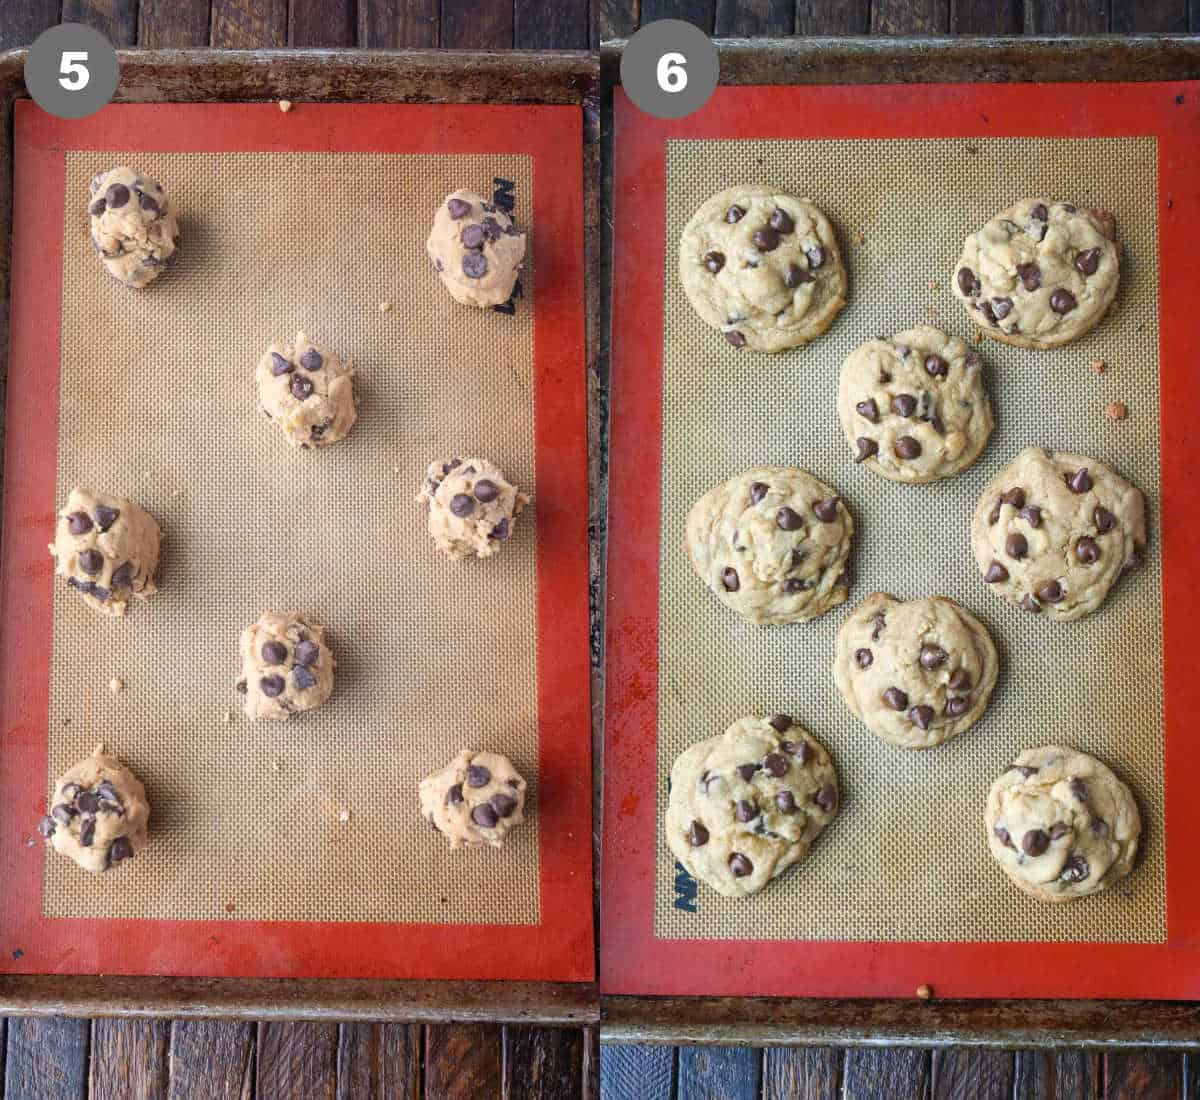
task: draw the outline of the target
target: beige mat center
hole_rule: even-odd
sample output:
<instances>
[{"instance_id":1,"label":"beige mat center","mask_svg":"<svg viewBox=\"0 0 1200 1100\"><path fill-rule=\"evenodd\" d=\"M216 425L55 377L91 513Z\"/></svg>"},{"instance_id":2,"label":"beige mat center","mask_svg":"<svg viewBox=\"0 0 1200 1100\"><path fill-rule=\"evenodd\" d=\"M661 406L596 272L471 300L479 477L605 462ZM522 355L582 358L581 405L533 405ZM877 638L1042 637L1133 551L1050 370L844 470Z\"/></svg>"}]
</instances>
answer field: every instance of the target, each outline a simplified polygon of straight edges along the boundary
<instances>
[{"instance_id":1,"label":"beige mat center","mask_svg":"<svg viewBox=\"0 0 1200 1100\"><path fill-rule=\"evenodd\" d=\"M1163 942L1166 930L1163 808L1161 571L1159 556L1158 342L1156 142L1151 138L1060 141L1023 139L918 141L671 142L668 149L659 714L660 819L655 932L662 937L871 940ZM1041 354L987 342L982 347L998 426L985 453L966 474L926 486L899 486L855 465L835 414L838 373L843 359L859 342L924 320L968 338L972 329L949 287L964 237L1004 206L1031 194L1105 207L1115 214L1125 251L1118 312L1079 344ZM680 751L744 714L791 712L831 748L843 786L844 807L807 860L753 898L739 901L681 883L660 831L670 765ZM1146 492L1152 528L1145 567L1120 581L1101 611L1075 624L1053 624L1009 606L989 593L975 566L967 530L976 499L993 472L1029 443L1079 451L1110 463ZM833 218L850 271L850 304L818 342L778 356L737 353L694 315L678 280L676 250L684 223L707 196L739 182L759 182L812 199ZM754 464L804 466L845 495L857 522L850 602L811 624L769 629L744 623L711 596L693 573L681 545L689 505L712 485ZM934 593L956 598L984 621L1001 651L1002 677L983 722L944 747L917 754L885 745L850 715L834 686L831 670L835 634L849 609L877 589L908 599ZM1142 853L1132 876L1106 895L1063 906L1040 905L1014 889L989 856L982 816L989 785L1023 747L1058 742L1101 756L1132 786L1145 818ZM1115 424L1103 412L1113 399L1128 403L1129 419Z\"/></svg>"},{"instance_id":2,"label":"beige mat center","mask_svg":"<svg viewBox=\"0 0 1200 1100\"><path fill-rule=\"evenodd\" d=\"M529 225L532 171L528 157L344 154L129 154L70 152L67 163L57 499L77 483L134 498L159 518L165 534L158 597L116 622L105 621L55 583L48 780L104 741L144 779L152 806L152 847L131 864L97 883L59 857L47 861L44 906L50 916L139 918L518 923L539 922L537 819L514 833L504 850L451 852L418 813L417 783L467 745L504 751L537 790L534 515L528 513L498 559L454 564L436 552L414 499L429 460L460 455L490 457L535 497L532 298L528 292L513 318L454 304L437 279L423 248L435 208L460 185L490 196L495 175L515 181L518 223ZM238 632L267 608L308 611L328 626L338 662L336 694L321 711L278 723L248 723L237 708ZM319 453L293 450L258 410L252 372L270 341L291 339L298 329L354 361L360 418L347 440ZM127 162L166 185L182 215L181 262L144 291L129 291L104 273L89 243L85 206L92 173ZM127 685L115 696L107 686L114 675Z\"/></svg>"}]
</instances>

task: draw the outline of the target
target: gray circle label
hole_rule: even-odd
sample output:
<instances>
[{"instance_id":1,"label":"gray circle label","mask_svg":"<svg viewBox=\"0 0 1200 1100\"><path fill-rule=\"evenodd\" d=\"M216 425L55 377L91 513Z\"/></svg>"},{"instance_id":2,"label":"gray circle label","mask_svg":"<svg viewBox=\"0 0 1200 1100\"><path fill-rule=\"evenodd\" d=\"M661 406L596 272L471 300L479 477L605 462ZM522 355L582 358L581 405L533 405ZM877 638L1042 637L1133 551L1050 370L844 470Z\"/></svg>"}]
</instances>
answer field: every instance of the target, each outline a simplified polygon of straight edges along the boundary
<instances>
[{"instance_id":1,"label":"gray circle label","mask_svg":"<svg viewBox=\"0 0 1200 1100\"><path fill-rule=\"evenodd\" d=\"M715 45L704 33L692 24L679 20L660 20L642 27L630 40L623 51L620 66L621 81L626 92L639 109L657 118L672 119L685 117L704 105L716 87L719 75L719 61Z\"/></svg>"},{"instance_id":2,"label":"gray circle label","mask_svg":"<svg viewBox=\"0 0 1200 1100\"><path fill-rule=\"evenodd\" d=\"M78 119L96 112L110 101L115 92L119 78L118 60L113 46L99 31L81 24L68 23L46 30L33 44L25 61L24 76L27 89L35 102L47 112L61 118Z\"/></svg>"}]
</instances>

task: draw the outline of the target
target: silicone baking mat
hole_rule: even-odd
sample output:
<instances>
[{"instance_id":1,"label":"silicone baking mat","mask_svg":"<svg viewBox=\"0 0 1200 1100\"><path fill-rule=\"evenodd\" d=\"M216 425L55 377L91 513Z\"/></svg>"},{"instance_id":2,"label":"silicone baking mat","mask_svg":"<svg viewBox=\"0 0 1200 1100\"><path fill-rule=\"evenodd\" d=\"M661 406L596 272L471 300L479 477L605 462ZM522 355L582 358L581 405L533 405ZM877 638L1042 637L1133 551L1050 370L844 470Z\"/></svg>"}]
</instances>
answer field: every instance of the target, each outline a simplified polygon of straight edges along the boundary
<instances>
[{"instance_id":1,"label":"silicone baking mat","mask_svg":"<svg viewBox=\"0 0 1200 1100\"><path fill-rule=\"evenodd\" d=\"M1167 798L1171 767L1186 748L1176 737L1191 656L1171 643L1189 552L1169 522L1189 507L1183 456L1170 451L1169 347L1191 335L1186 313L1168 319L1171 284L1196 262L1177 245L1196 190L1186 173L1196 118L1182 87L1147 86L1071 88L1071 110L1052 107L1029 124L1029 103L1066 103L1044 87L721 89L699 114L677 125L649 121L618 94L609 637L602 963L606 992L906 995L927 982L942 995L1183 995L1200 985L1200 959L1166 975L1150 961L1188 941L1188 856L1166 843L1188 808ZM1030 193L1104 206L1117 216L1124 274L1116 312L1091 336L1053 354L982 344L998 427L980 461L964 475L928 486L897 486L854 464L835 415L840 362L861 341L926 321L970 338L972 329L948 287L964 235L999 209ZM693 879L670 855L661 832L670 764L683 749L746 713L792 712L832 749L843 791L842 811L803 863L752 899L725 899ZM1030 442L1096 455L1140 485L1149 503L1151 546L1142 569L1124 578L1099 614L1062 629L998 602L980 581L966 533L976 498L994 471ZM821 340L775 358L736 352L696 318L679 285L676 246L687 217L711 194L739 181L762 182L814 199L835 221L850 275L850 304ZM731 615L697 580L681 548L686 510L711 485L755 463L799 464L838 487L857 519L849 604L804 627L756 628ZM983 722L946 747L909 754L879 741L848 713L831 680L834 637L847 612L873 590L952 596L981 616L1001 649L1003 677ZM1146 822L1136 872L1111 892L1070 906L1041 906L1012 888L988 855L981 811L991 782L1026 745L1067 742L1109 760L1133 788ZM1116 399L1131 410L1119 423L1103 412Z\"/></svg>"},{"instance_id":2,"label":"silicone baking mat","mask_svg":"<svg viewBox=\"0 0 1200 1100\"><path fill-rule=\"evenodd\" d=\"M13 336L9 391L5 532L1 874L15 886L15 910L4 917L5 970L184 974L576 979L592 977L587 746L563 700L587 691L586 446L583 394L580 123L574 108L363 106L119 106L72 125L17 105ZM165 531L158 596L120 621L101 620L49 575L55 505L78 483L130 496L152 511ZM147 783L153 843L133 864L97 881L29 839L54 778L102 740ZM518 224L532 226L523 287L513 315L456 306L434 275L423 247L434 209L457 186L491 194L496 178L513 182ZM320 711L281 723L248 723L236 705L237 633L267 608L306 610L328 626L339 665L334 699ZM321 452L294 451L257 411L252 369L266 346L301 331L355 361L359 420L347 440ZM90 247L84 205L93 172L129 162L170 189L182 222L180 263L145 291L130 292L103 273ZM436 552L414 497L429 461L459 455L493 458L535 501L502 554L486 562L451 563ZM529 820L502 849L452 852L417 812L416 784L466 745L505 752L530 781Z\"/></svg>"}]
</instances>

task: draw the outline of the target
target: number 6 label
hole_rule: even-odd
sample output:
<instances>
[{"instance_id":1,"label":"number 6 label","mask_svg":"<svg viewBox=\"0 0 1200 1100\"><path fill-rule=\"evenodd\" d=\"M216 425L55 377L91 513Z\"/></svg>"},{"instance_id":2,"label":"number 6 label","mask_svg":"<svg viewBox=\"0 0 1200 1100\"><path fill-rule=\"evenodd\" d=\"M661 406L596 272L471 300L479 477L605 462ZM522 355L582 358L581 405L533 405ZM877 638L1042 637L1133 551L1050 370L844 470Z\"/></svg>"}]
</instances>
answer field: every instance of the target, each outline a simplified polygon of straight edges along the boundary
<instances>
[{"instance_id":1,"label":"number 6 label","mask_svg":"<svg viewBox=\"0 0 1200 1100\"><path fill-rule=\"evenodd\" d=\"M86 87L90 80L90 73L86 66L89 56L88 51L63 51L61 59L59 84L69 91L79 91Z\"/></svg>"},{"instance_id":2,"label":"number 6 label","mask_svg":"<svg viewBox=\"0 0 1200 1100\"><path fill-rule=\"evenodd\" d=\"M77 23L66 23L48 30L38 37L28 52L24 68L25 83L31 97L45 111L60 118L71 119L83 118L99 110L112 99L118 85L119 69L116 52L110 42L97 30Z\"/></svg>"},{"instance_id":3,"label":"number 6 label","mask_svg":"<svg viewBox=\"0 0 1200 1100\"><path fill-rule=\"evenodd\" d=\"M676 52L670 52L663 55L659 60L657 68L657 79L659 87L664 91L670 93L677 93L686 88L688 81L686 69L687 59L683 54Z\"/></svg>"},{"instance_id":4,"label":"number 6 label","mask_svg":"<svg viewBox=\"0 0 1200 1100\"><path fill-rule=\"evenodd\" d=\"M717 50L712 41L694 25L680 20L659 20L642 27L625 46L620 61L621 82L626 94L640 110L657 118L670 119L682 118L695 112L707 102L718 82L719 62Z\"/></svg>"}]
</instances>

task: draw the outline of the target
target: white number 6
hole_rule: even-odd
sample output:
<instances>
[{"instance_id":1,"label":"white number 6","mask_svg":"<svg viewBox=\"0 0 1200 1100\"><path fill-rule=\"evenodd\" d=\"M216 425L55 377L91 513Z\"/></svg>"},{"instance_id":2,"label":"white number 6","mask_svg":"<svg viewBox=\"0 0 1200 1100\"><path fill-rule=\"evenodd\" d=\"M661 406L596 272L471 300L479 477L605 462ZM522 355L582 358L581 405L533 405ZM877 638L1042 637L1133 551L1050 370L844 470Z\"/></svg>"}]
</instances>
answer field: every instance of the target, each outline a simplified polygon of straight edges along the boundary
<instances>
[{"instance_id":1,"label":"white number 6","mask_svg":"<svg viewBox=\"0 0 1200 1100\"><path fill-rule=\"evenodd\" d=\"M687 73L684 67L687 63L686 56L677 52L668 52L659 59L656 74L658 84L663 91L670 93L678 93L686 88L688 80Z\"/></svg>"},{"instance_id":2,"label":"white number 6","mask_svg":"<svg viewBox=\"0 0 1200 1100\"><path fill-rule=\"evenodd\" d=\"M59 84L68 91L79 91L86 87L90 80L90 74L86 66L89 56L87 51L64 51L61 58Z\"/></svg>"}]
</instances>

